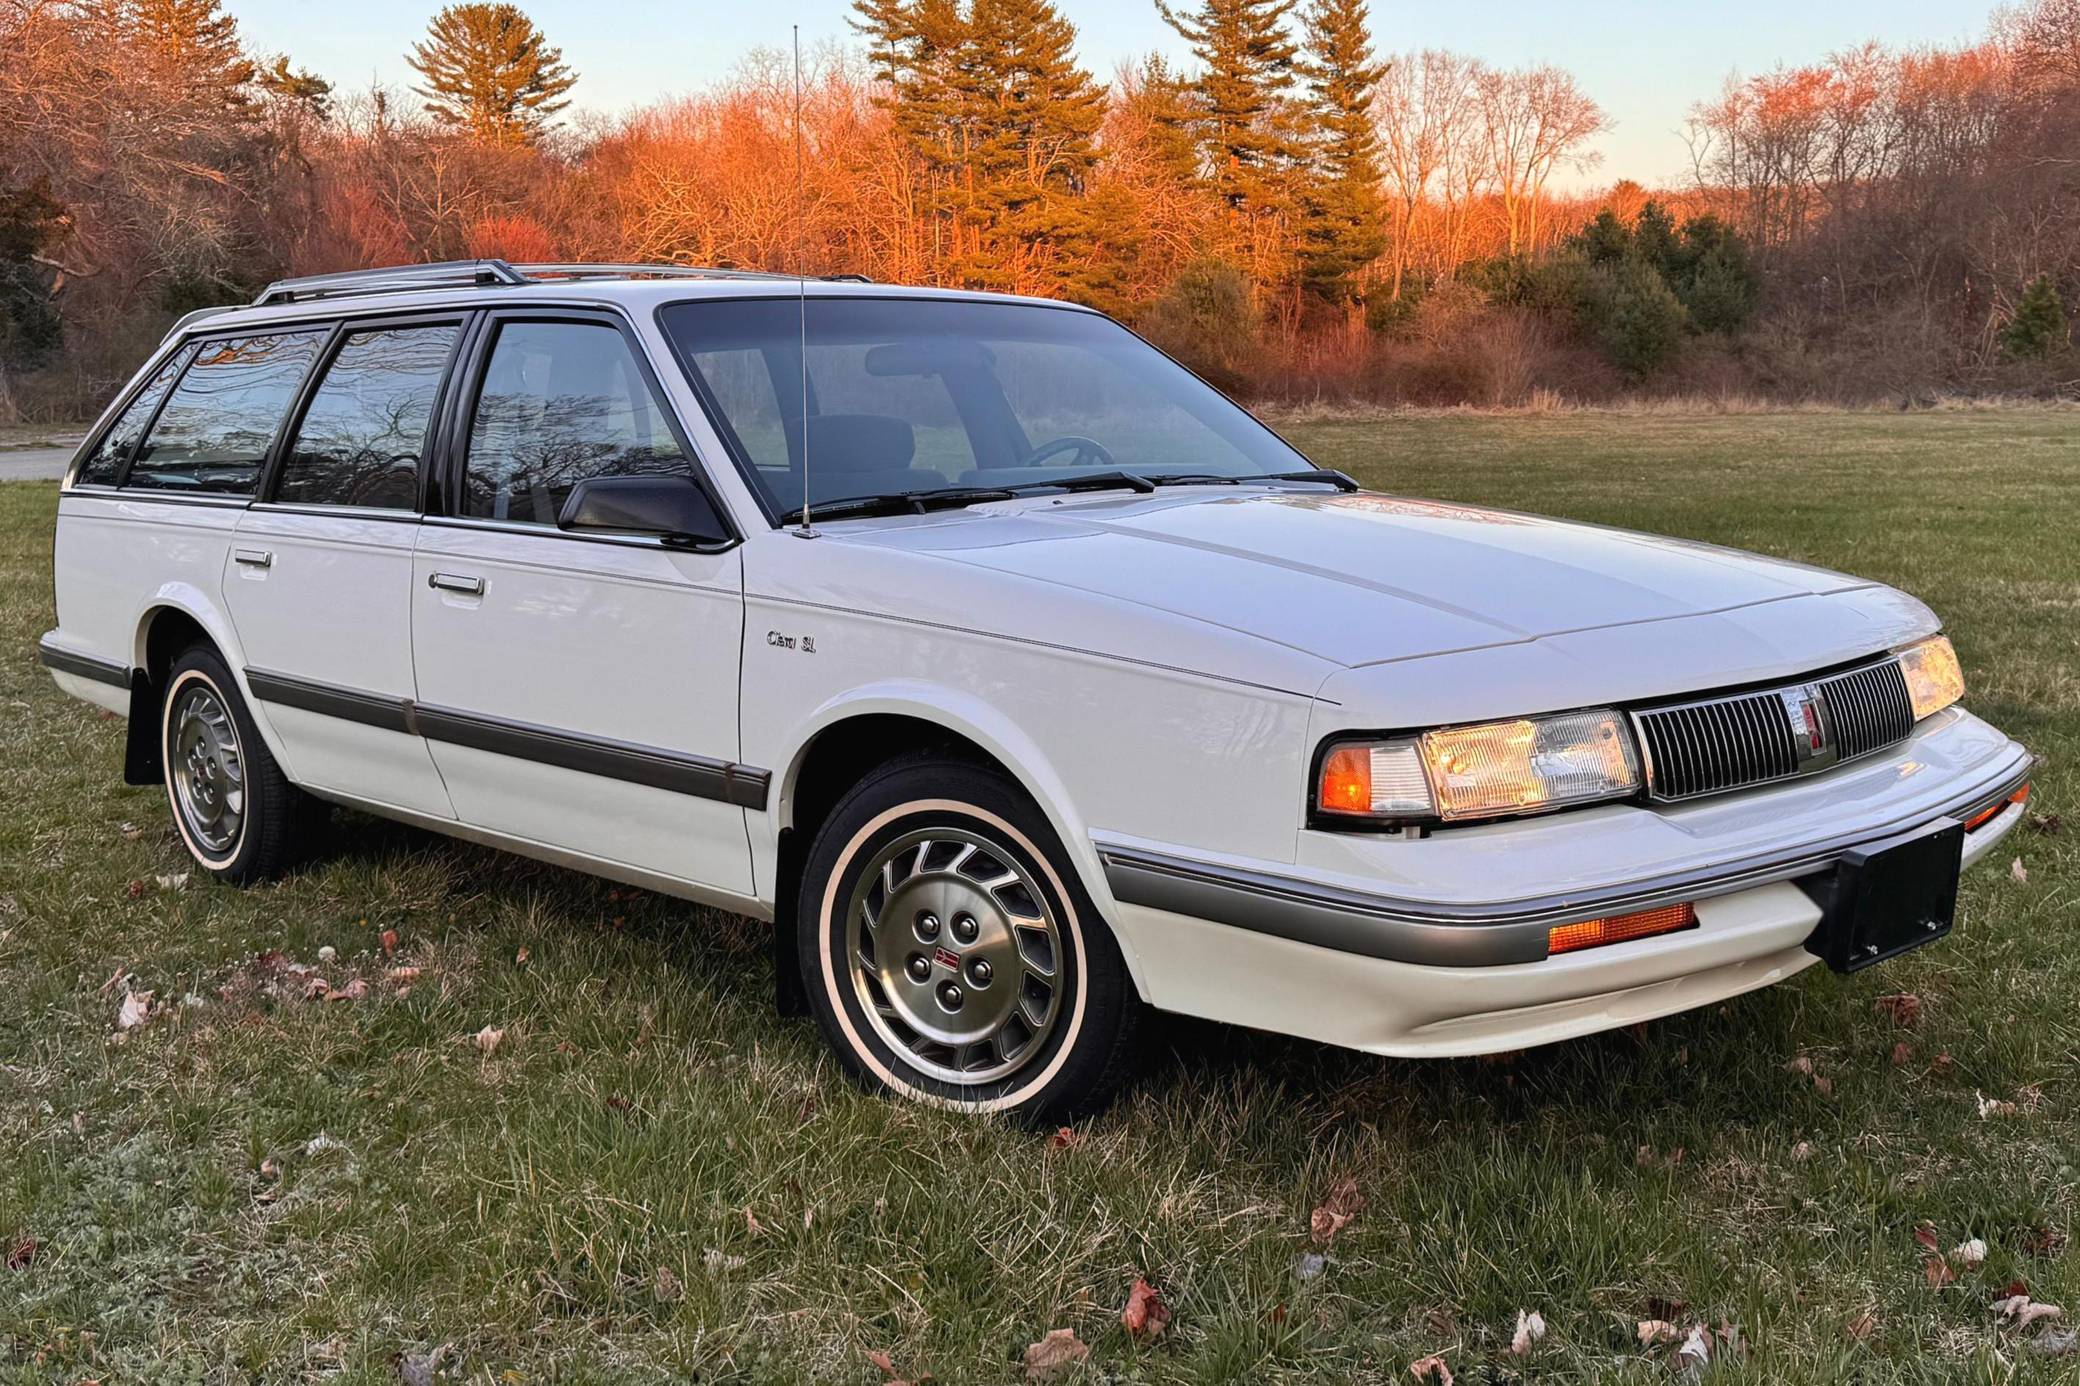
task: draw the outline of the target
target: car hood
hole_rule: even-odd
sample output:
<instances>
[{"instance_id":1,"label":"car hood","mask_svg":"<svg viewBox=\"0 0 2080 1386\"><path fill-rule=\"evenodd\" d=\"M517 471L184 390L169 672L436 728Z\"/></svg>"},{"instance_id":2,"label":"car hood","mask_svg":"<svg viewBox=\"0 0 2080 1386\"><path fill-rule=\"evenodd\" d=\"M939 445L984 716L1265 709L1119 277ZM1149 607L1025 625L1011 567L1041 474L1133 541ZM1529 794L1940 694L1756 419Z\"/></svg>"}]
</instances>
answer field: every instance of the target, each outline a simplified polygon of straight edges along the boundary
<instances>
[{"instance_id":1,"label":"car hood","mask_svg":"<svg viewBox=\"0 0 2080 1386\"><path fill-rule=\"evenodd\" d=\"M1075 497L1004 503L880 526L846 527L847 538L1128 602L1241 633L1348 667L1543 640L1562 635L1820 600L1883 588L1826 570L1701 544L1498 510L1383 495L1193 488L1131 498ZM1882 646L1896 634L1897 614L1871 621L1845 603L1838 638L1851 653Z\"/></svg>"}]
</instances>

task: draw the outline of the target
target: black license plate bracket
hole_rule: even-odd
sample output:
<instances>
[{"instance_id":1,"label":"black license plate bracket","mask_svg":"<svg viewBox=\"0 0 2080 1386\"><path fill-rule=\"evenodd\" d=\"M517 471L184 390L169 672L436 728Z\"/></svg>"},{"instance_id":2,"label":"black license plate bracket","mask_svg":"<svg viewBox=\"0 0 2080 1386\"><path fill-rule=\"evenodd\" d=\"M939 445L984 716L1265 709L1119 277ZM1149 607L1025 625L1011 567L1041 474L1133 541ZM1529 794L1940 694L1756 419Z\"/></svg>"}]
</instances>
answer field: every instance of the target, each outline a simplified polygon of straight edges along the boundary
<instances>
[{"instance_id":1,"label":"black license plate bracket","mask_svg":"<svg viewBox=\"0 0 2080 1386\"><path fill-rule=\"evenodd\" d=\"M1945 936L1954 924L1964 832L1962 824L1948 819L1893 838L1846 851L1832 875L1817 882L1811 892L1822 906L1823 919L1806 945L1836 971L1849 974Z\"/></svg>"}]
</instances>

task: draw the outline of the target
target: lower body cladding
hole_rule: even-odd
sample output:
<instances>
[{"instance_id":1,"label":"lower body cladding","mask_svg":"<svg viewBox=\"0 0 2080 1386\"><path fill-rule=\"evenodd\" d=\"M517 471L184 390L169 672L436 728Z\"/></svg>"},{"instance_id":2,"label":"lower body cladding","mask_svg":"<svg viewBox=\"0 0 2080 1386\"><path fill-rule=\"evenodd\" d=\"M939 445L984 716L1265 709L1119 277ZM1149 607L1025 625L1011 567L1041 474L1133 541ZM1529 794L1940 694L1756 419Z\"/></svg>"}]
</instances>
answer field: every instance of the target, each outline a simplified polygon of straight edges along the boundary
<instances>
[{"instance_id":1,"label":"lower body cladding","mask_svg":"<svg viewBox=\"0 0 2080 1386\"><path fill-rule=\"evenodd\" d=\"M1986 855L2022 818L2029 756L2011 743L2013 754L1972 779L1942 811L1850 841L1831 841L1823 859L1787 851L1773 868L1759 865L1572 903L1549 900L1482 920L1421 920L1389 900L1285 876L1273 878L1192 864L1117 841L1099 841L1120 936L1140 962L1150 1003L1161 1008L1395 1057L1448 1057L1500 1052L1554 1042L1705 1006L1781 981L1821 962L1841 924L1829 910L1864 843L1930 840L1963 870ZM1547 932L1572 922L1679 903L1694 909L1694 922L1678 931L1547 955ZM1947 928L1949 901L1936 905Z\"/></svg>"}]
</instances>

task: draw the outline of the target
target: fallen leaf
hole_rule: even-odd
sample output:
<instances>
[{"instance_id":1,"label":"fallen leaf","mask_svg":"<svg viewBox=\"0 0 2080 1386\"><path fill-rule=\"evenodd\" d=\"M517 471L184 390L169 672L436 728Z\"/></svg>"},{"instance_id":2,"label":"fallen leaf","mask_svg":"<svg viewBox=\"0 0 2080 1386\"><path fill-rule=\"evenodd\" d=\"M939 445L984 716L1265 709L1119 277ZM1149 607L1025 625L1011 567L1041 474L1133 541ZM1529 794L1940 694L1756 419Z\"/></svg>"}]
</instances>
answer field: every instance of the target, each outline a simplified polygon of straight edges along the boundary
<instances>
[{"instance_id":1,"label":"fallen leaf","mask_svg":"<svg viewBox=\"0 0 2080 1386\"><path fill-rule=\"evenodd\" d=\"M125 886L125 894L130 898L141 898L145 890L145 885L142 879L133 879Z\"/></svg>"},{"instance_id":2,"label":"fallen leaf","mask_svg":"<svg viewBox=\"0 0 2080 1386\"><path fill-rule=\"evenodd\" d=\"M9 1247L5 1260L6 1268L10 1271L19 1271L27 1269L35 1260L39 1251L39 1243L34 1237L24 1234L17 1238Z\"/></svg>"},{"instance_id":3,"label":"fallen leaf","mask_svg":"<svg viewBox=\"0 0 2080 1386\"><path fill-rule=\"evenodd\" d=\"M278 1178L281 1172L278 1164L272 1157L262 1159L258 1172L263 1178L272 1179Z\"/></svg>"},{"instance_id":4,"label":"fallen leaf","mask_svg":"<svg viewBox=\"0 0 2080 1386\"><path fill-rule=\"evenodd\" d=\"M1875 1008L1901 1027L1910 1028L1919 1023L1922 1007L1921 997L1908 992L1877 997L1874 1003Z\"/></svg>"},{"instance_id":5,"label":"fallen leaf","mask_svg":"<svg viewBox=\"0 0 2080 1386\"><path fill-rule=\"evenodd\" d=\"M1988 1252L1987 1244L1981 1239L1974 1238L1955 1246L1949 1254L1949 1259L1965 1269L1974 1269L1985 1262Z\"/></svg>"},{"instance_id":6,"label":"fallen leaf","mask_svg":"<svg viewBox=\"0 0 2080 1386\"><path fill-rule=\"evenodd\" d=\"M1954 1059L1947 1053L1939 1053L1931 1062L1931 1067L1937 1074L1948 1074L1954 1066Z\"/></svg>"},{"instance_id":7,"label":"fallen leaf","mask_svg":"<svg viewBox=\"0 0 2080 1386\"><path fill-rule=\"evenodd\" d=\"M494 1053L503 1040L505 1033L504 1028L487 1025L474 1035L473 1044L486 1054Z\"/></svg>"},{"instance_id":8,"label":"fallen leaf","mask_svg":"<svg viewBox=\"0 0 2080 1386\"><path fill-rule=\"evenodd\" d=\"M748 1233L753 1236L762 1235L765 1230L750 1208L748 1206L743 1210Z\"/></svg>"},{"instance_id":9,"label":"fallen leaf","mask_svg":"<svg viewBox=\"0 0 2080 1386\"><path fill-rule=\"evenodd\" d=\"M2055 813L2032 814L2028 821L2032 830L2043 835L2057 835L2062 829L2062 817Z\"/></svg>"},{"instance_id":10,"label":"fallen leaf","mask_svg":"<svg viewBox=\"0 0 2080 1386\"><path fill-rule=\"evenodd\" d=\"M1073 1329L1060 1328L1049 1331L1038 1341L1027 1346L1024 1353L1025 1375L1030 1383L1050 1383L1061 1379L1089 1358L1089 1347L1078 1339Z\"/></svg>"},{"instance_id":11,"label":"fallen leaf","mask_svg":"<svg viewBox=\"0 0 2080 1386\"><path fill-rule=\"evenodd\" d=\"M2019 884L2026 884L2029 878L2029 873L2021 858L2017 857L2011 862L2010 873L2011 879Z\"/></svg>"},{"instance_id":12,"label":"fallen leaf","mask_svg":"<svg viewBox=\"0 0 2080 1386\"><path fill-rule=\"evenodd\" d=\"M1844 1328L1845 1335L1852 1341L1861 1342L1868 1340L1877 1330L1878 1322L1874 1314L1867 1311L1853 1319Z\"/></svg>"},{"instance_id":13,"label":"fallen leaf","mask_svg":"<svg viewBox=\"0 0 2080 1386\"><path fill-rule=\"evenodd\" d=\"M128 966L119 966L101 986L98 994L104 996L108 995L130 975Z\"/></svg>"},{"instance_id":14,"label":"fallen leaf","mask_svg":"<svg viewBox=\"0 0 2080 1386\"><path fill-rule=\"evenodd\" d=\"M1795 1144L1790 1153L1794 1162L1804 1162L1811 1157L1813 1148L1810 1142L1802 1140Z\"/></svg>"},{"instance_id":15,"label":"fallen leaf","mask_svg":"<svg viewBox=\"0 0 2080 1386\"><path fill-rule=\"evenodd\" d=\"M345 987L337 990L328 990L324 998L326 1002L348 1001L360 999L366 995L368 987L364 979L356 978Z\"/></svg>"},{"instance_id":16,"label":"fallen leaf","mask_svg":"<svg viewBox=\"0 0 2080 1386\"><path fill-rule=\"evenodd\" d=\"M1694 1369L1702 1367L1710 1362L1712 1353L1711 1340L1703 1325L1693 1327L1677 1351L1678 1360L1685 1366Z\"/></svg>"},{"instance_id":17,"label":"fallen leaf","mask_svg":"<svg viewBox=\"0 0 2080 1386\"><path fill-rule=\"evenodd\" d=\"M1359 1192L1355 1178L1346 1178L1332 1189L1323 1203L1314 1209L1310 1217L1310 1231L1312 1239L1317 1245L1326 1246L1332 1243L1337 1234L1350 1222L1363 1207L1365 1200Z\"/></svg>"},{"instance_id":18,"label":"fallen leaf","mask_svg":"<svg viewBox=\"0 0 2080 1386\"><path fill-rule=\"evenodd\" d=\"M381 932L379 939L381 951L387 956L394 953L398 945L399 937L396 929L386 929Z\"/></svg>"},{"instance_id":19,"label":"fallen leaf","mask_svg":"<svg viewBox=\"0 0 2080 1386\"><path fill-rule=\"evenodd\" d=\"M1084 1134L1068 1126L1061 1126L1049 1137L1048 1144L1051 1149L1070 1149L1080 1146L1085 1139Z\"/></svg>"},{"instance_id":20,"label":"fallen leaf","mask_svg":"<svg viewBox=\"0 0 2080 1386\"><path fill-rule=\"evenodd\" d=\"M138 840L142 835L142 830L133 824L127 821L119 824L118 829L120 835L124 840L133 841Z\"/></svg>"},{"instance_id":21,"label":"fallen leaf","mask_svg":"<svg viewBox=\"0 0 2080 1386\"><path fill-rule=\"evenodd\" d=\"M421 969L415 966L399 966L388 969L385 975L387 980L394 983L408 983L417 979L420 975Z\"/></svg>"},{"instance_id":22,"label":"fallen leaf","mask_svg":"<svg viewBox=\"0 0 2080 1386\"><path fill-rule=\"evenodd\" d=\"M1536 1311L1519 1310L1516 1328L1511 1342L1510 1351L1513 1355L1521 1356L1529 1354L1534 1343L1546 1336L1546 1325L1541 1314Z\"/></svg>"},{"instance_id":23,"label":"fallen leaf","mask_svg":"<svg viewBox=\"0 0 2080 1386\"><path fill-rule=\"evenodd\" d=\"M305 983L304 992L304 1000L321 1000L331 991L330 982L321 977L312 977Z\"/></svg>"},{"instance_id":24,"label":"fallen leaf","mask_svg":"<svg viewBox=\"0 0 2080 1386\"><path fill-rule=\"evenodd\" d=\"M1925 1275L1930 1289L1940 1290L1949 1286L1956 1281L1956 1275L1945 1260L1939 1257L1932 1257L1925 1262Z\"/></svg>"},{"instance_id":25,"label":"fallen leaf","mask_svg":"<svg viewBox=\"0 0 2080 1386\"><path fill-rule=\"evenodd\" d=\"M1638 1322L1636 1332L1639 1343L1643 1345L1650 1345L1680 1341L1683 1336L1682 1330L1675 1324L1664 1320L1655 1319Z\"/></svg>"},{"instance_id":26,"label":"fallen leaf","mask_svg":"<svg viewBox=\"0 0 2080 1386\"><path fill-rule=\"evenodd\" d=\"M1911 1062L1913 1054L1912 1046L1903 1040L1894 1045L1890 1057L1893 1067L1904 1067Z\"/></svg>"},{"instance_id":27,"label":"fallen leaf","mask_svg":"<svg viewBox=\"0 0 2080 1386\"><path fill-rule=\"evenodd\" d=\"M876 1349L866 1352L867 1360L889 1378L894 1379L898 1374L891 1355L884 1351Z\"/></svg>"},{"instance_id":28,"label":"fallen leaf","mask_svg":"<svg viewBox=\"0 0 2080 1386\"><path fill-rule=\"evenodd\" d=\"M1924 1220L1916 1224L1913 1235L1916 1243L1930 1253L1936 1253L1941 1241L1932 1222Z\"/></svg>"},{"instance_id":29,"label":"fallen leaf","mask_svg":"<svg viewBox=\"0 0 2080 1386\"><path fill-rule=\"evenodd\" d=\"M392 1361L399 1380L407 1386L433 1386L440 1353L430 1354L400 1354Z\"/></svg>"},{"instance_id":30,"label":"fallen leaf","mask_svg":"<svg viewBox=\"0 0 2080 1386\"><path fill-rule=\"evenodd\" d=\"M1454 1376L1442 1356L1432 1355L1410 1363L1410 1372L1418 1380L1434 1380L1441 1386L1453 1386Z\"/></svg>"},{"instance_id":31,"label":"fallen leaf","mask_svg":"<svg viewBox=\"0 0 2080 1386\"><path fill-rule=\"evenodd\" d=\"M1983 1094L1975 1093L1978 1115L1982 1120L1994 1117L2004 1117L2016 1115L2018 1110L2016 1104L2010 1101L1985 1097Z\"/></svg>"},{"instance_id":32,"label":"fallen leaf","mask_svg":"<svg viewBox=\"0 0 2080 1386\"><path fill-rule=\"evenodd\" d=\"M2027 1329L2029 1325L2040 1320L2060 1318L2063 1311L2059 1306L2032 1301L2027 1294L2018 1294L1995 1302L1993 1308L1998 1317L2012 1321L2013 1326L2019 1330Z\"/></svg>"},{"instance_id":33,"label":"fallen leaf","mask_svg":"<svg viewBox=\"0 0 2080 1386\"><path fill-rule=\"evenodd\" d=\"M525 965L531 957L529 947L523 946L517 950L515 957L515 963L519 965Z\"/></svg>"},{"instance_id":34,"label":"fallen leaf","mask_svg":"<svg viewBox=\"0 0 2080 1386\"><path fill-rule=\"evenodd\" d=\"M2080 1349L2080 1332L2070 1329L2055 1329L2046 1331L2030 1344L2032 1351L2049 1356L2070 1356Z\"/></svg>"},{"instance_id":35,"label":"fallen leaf","mask_svg":"<svg viewBox=\"0 0 2080 1386\"><path fill-rule=\"evenodd\" d=\"M178 891L185 889L190 879L190 872L183 872L156 875L154 881L161 890Z\"/></svg>"},{"instance_id":36,"label":"fallen leaf","mask_svg":"<svg viewBox=\"0 0 2080 1386\"><path fill-rule=\"evenodd\" d=\"M1160 1335L1168 1325L1171 1315L1156 1289L1144 1278L1138 1277L1131 1288L1127 1303L1121 1314L1121 1323L1131 1338L1138 1342L1147 1342Z\"/></svg>"},{"instance_id":37,"label":"fallen leaf","mask_svg":"<svg viewBox=\"0 0 2080 1386\"><path fill-rule=\"evenodd\" d=\"M659 1303L671 1303L679 1301L683 1296L683 1286L676 1274L667 1266L660 1264L656 1269L653 1279L653 1295Z\"/></svg>"},{"instance_id":38,"label":"fallen leaf","mask_svg":"<svg viewBox=\"0 0 2080 1386\"><path fill-rule=\"evenodd\" d=\"M126 992L116 1021L118 1031L130 1030L144 1023L151 1014L155 992L150 990Z\"/></svg>"}]
</instances>

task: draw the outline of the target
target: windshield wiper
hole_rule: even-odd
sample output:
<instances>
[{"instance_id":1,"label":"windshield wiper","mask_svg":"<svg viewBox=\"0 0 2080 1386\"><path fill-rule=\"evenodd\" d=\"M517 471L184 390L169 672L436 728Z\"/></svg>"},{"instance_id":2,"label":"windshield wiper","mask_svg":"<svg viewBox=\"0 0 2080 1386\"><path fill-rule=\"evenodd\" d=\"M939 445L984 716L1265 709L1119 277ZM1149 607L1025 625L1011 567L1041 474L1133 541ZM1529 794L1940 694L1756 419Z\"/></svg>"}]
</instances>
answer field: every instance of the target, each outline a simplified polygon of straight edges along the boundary
<instances>
[{"instance_id":1,"label":"windshield wiper","mask_svg":"<svg viewBox=\"0 0 2080 1386\"><path fill-rule=\"evenodd\" d=\"M1006 488L1020 494L1049 490L1074 491L1125 488L1144 494L1152 491L1157 483L1141 475L1121 470L1070 475L1049 480L1015 483Z\"/></svg>"},{"instance_id":2,"label":"windshield wiper","mask_svg":"<svg viewBox=\"0 0 2080 1386\"><path fill-rule=\"evenodd\" d=\"M1330 469L1308 469L1299 471L1245 475L1205 474L1170 474L1149 478L1155 486L1186 484L1242 484L1272 481L1304 483L1309 482L1330 485L1343 492L1354 492L1362 489L1357 481L1341 471Z\"/></svg>"},{"instance_id":3,"label":"windshield wiper","mask_svg":"<svg viewBox=\"0 0 2080 1386\"><path fill-rule=\"evenodd\" d=\"M782 514L778 522L783 525L800 522L806 510L810 518L838 518L888 514L924 514L936 509L955 508L984 501L1014 499L1019 492L1006 487L953 487L926 491L878 493L816 502L807 507L797 507Z\"/></svg>"},{"instance_id":4,"label":"windshield wiper","mask_svg":"<svg viewBox=\"0 0 2080 1386\"><path fill-rule=\"evenodd\" d=\"M816 502L806 508L811 518L840 518L895 514L924 514L933 510L957 508L987 501L1005 500L1048 491L1072 491L1125 488L1143 494L1153 491L1157 483L1136 473L1109 471L1001 486L953 487L922 491L878 493ZM797 523L803 519L804 507L795 507L777 518L781 525Z\"/></svg>"}]
</instances>

